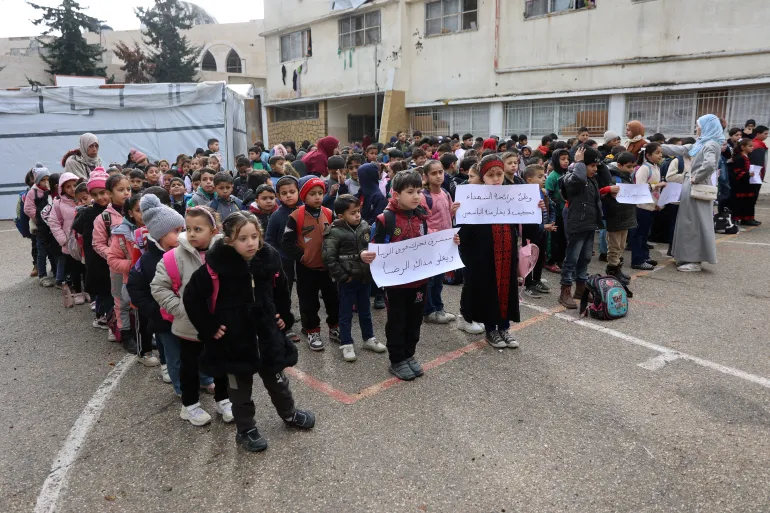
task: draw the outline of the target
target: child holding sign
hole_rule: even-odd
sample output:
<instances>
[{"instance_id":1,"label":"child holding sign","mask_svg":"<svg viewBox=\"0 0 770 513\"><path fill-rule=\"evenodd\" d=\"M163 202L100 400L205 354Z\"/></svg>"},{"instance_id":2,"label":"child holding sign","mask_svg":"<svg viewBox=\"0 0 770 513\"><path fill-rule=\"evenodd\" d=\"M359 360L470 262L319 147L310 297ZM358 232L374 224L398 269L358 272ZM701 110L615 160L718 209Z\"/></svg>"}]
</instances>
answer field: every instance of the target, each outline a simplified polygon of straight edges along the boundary
<instances>
[{"instance_id":1,"label":"child holding sign","mask_svg":"<svg viewBox=\"0 0 770 513\"><path fill-rule=\"evenodd\" d=\"M610 181L599 183L603 186L600 190L606 221L608 245L606 273L618 279L626 285L630 282L630 276L622 272L621 258L625 248L629 231L637 227L636 205L619 203L615 198L619 190L619 184L632 184L632 175L634 171L636 159L632 153L624 151L618 155L615 161L609 164Z\"/></svg>"},{"instance_id":2,"label":"child holding sign","mask_svg":"<svg viewBox=\"0 0 770 513\"><path fill-rule=\"evenodd\" d=\"M666 186L666 182L661 182L661 175L659 165L663 159L663 152L659 143L649 143L640 150L638 157L638 168L635 175L635 184L649 184L654 202L637 205L637 227L631 238L632 258L632 269L652 271L658 262L650 258L649 250L647 246L649 234L652 227L656 205L661 189Z\"/></svg>"}]
</instances>

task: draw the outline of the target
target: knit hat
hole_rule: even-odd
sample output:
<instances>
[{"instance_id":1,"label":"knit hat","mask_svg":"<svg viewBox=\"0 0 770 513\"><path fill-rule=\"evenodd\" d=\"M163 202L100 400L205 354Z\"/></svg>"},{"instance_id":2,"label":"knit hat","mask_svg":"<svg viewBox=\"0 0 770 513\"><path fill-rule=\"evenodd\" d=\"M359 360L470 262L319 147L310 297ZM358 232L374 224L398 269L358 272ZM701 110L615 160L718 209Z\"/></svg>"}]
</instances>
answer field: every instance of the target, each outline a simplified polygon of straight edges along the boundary
<instances>
[{"instance_id":1,"label":"knit hat","mask_svg":"<svg viewBox=\"0 0 770 513\"><path fill-rule=\"evenodd\" d=\"M135 149L131 149L129 153L130 158L132 162L137 164L147 159L147 158L146 154L145 154L140 151Z\"/></svg>"},{"instance_id":2,"label":"knit hat","mask_svg":"<svg viewBox=\"0 0 770 513\"><path fill-rule=\"evenodd\" d=\"M601 157L598 151L591 148L586 147L584 155L584 164L587 166L591 164L597 164L601 162Z\"/></svg>"},{"instance_id":3,"label":"knit hat","mask_svg":"<svg viewBox=\"0 0 770 513\"><path fill-rule=\"evenodd\" d=\"M324 181L320 178L316 176L312 175L308 175L300 179L298 183L300 188L299 193L300 199L304 202L306 197L309 192L313 187L320 186L325 193L325 185Z\"/></svg>"},{"instance_id":4,"label":"knit hat","mask_svg":"<svg viewBox=\"0 0 770 513\"><path fill-rule=\"evenodd\" d=\"M33 168L34 173L35 185L39 185L42 179L50 176L50 172L41 162L36 162L34 170Z\"/></svg>"},{"instance_id":5,"label":"knit hat","mask_svg":"<svg viewBox=\"0 0 770 513\"><path fill-rule=\"evenodd\" d=\"M281 187L288 184L294 184L299 191L299 184L297 178L291 175L286 175L282 177L274 184L277 193Z\"/></svg>"},{"instance_id":6,"label":"knit hat","mask_svg":"<svg viewBox=\"0 0 770 513\"><path fill-rule=\"evenodd\" d=\"M605 143L612 140L617 139L619 139L619 135L613 131L609 130L604 133L604 139Z\"/></svg>"},{"instance_id":7,"label":"knit hat","mask_svg":"<svg viewBox=\"0 0 770 513\"><path fill-rule=\"evenodd\" d=\"M106 188L106 182L109 177L105 171L103 167L97 167L91 173L88 180L87 185L87 189L89 193L94 189L101 188L103 189Z\"/></svg>"},{"instance_id":8,"label":"knit hat","mask_svg":"<svg viewBox=\"0 0 770 513\"><path fill-rule=\"evenodd\" d=\"M167 234L176 229L185 227L185 219L173 209L162 204L155 194L145 194L140 201L140 207L142 214L142 218L149 231L151 237L158 242Z\"/></svg>"}]
</instances>

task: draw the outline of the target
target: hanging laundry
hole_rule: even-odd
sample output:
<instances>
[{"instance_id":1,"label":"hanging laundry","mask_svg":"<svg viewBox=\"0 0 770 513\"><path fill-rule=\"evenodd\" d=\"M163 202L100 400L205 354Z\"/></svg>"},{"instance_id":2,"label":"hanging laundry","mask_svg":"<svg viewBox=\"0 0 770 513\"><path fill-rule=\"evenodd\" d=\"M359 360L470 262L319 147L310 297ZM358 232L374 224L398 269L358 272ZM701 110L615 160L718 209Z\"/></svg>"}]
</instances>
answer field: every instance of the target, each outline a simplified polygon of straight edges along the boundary
<instances>
[{"instance_id":1,"label":"hanging laundry","mask_svg":"<svg viewBox=\"0 0 770 513\"><path fill-rule=\"evenodd\" d=\"M353 62L352 58L354 50L354 48L351 48L349 52L349 67L352 68L353 66Z\"/></svg>"},{"instance_id":2,"label":"hanging laundry","mask_svg":"<svg viewBox=\"0 0 770 513\"><path fill-rule=\"evenodd\" d=\"M282 65L282 80L284 85L286 85L286 79L287 71L285 65Z\"/></svg>"},{"instance_id":3,"label":"hanging laundry","mask_svg":"<svg viewBox=\"0 0 770 513\"><path fill-rule=\"evenodd\" d=\"M300 74L301 74L303 69L303 65L300 65L298 69L297 68L297 73Z\"/></svg>"},{"instance_id":4,"label":"hanging laundry","mask_svg":"<svg viewBox=\"0 0 770 513\"><path fill-rule=\"evenodd\" d=\"M298 90L297 82L298 78L298 75L296 69L293 74L293 90L296 91Z\"/></svg>"}]
</instances>

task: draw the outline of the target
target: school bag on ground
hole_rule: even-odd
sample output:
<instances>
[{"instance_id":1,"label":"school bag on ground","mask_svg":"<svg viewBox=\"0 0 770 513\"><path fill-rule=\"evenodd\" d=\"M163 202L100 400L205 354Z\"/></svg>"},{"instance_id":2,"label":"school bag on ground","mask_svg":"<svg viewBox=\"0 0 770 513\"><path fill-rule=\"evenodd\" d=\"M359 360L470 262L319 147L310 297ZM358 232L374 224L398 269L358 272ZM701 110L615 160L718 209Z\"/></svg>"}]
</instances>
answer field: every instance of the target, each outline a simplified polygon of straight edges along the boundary
<instances>
[{"instance_id":1,"label":"school bag on ground","mask_svg":"<svg viewBox=\"0 0 770 513\"><path fill-rule=\"evenodd\" d=\"M627 315L629 304L625 286L619 280L612 276L592 275L586 283L586 288L581 299L579 312L583 316L590 316L593 318L601 320L612 320L621 318Z\"/></svg>"},{"instance_id":2,"label":"school bag on ground","mask_svg":"<svg viewBox=\"0 0 770 513\"><path fill-rule=\"evenodd\" d=\"M739 233L739 227L733 222L730 210L726 207L723 212L714 215L714 227L715 233L734 234Z\"/></svg>"}]
</instances>

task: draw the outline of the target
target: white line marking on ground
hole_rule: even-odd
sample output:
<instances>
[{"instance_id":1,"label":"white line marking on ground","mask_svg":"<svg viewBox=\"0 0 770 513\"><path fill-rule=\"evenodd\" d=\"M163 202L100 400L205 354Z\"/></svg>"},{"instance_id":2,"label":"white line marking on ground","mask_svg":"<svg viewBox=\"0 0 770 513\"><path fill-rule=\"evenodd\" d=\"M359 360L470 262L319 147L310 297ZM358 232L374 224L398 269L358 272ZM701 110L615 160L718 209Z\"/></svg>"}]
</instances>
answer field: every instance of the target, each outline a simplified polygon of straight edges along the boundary
<instances>
[{"instance_id":1,"label":"white line marking on ground","mask_svg":"<svg viewBox=\"0 0 770 513\"><path fill-rule=\"evenodd\" d=\"M663 353L644 362L638 364L638 366L646 369L652 371L656 371L664 367L668 363L676 360L680 358L679 353Z\"/></svg>"},{"instance_id":2,"label":"white line marking on ground","mask_svg":"<svg viewBox=\"0 0 770 513\"><path fill-rule=\"evenodd\" d=\"M15 229L10 229L8 230L0 230L0 233L12 232L16 232L19 230Z\"/></svg>"},{"instance_id":3,"label":"white line marking on ground","mask_svg":"<svg viewBox=\"0 0 770 513\"><path fill-rule=\"evenodd\" d=\"M56 509L58 500L62 491L66 485L68 474L78 455L90 431L99 418L106 402L121 379L136 361L135 355L128 354L118 362L96 391L74 424L56 458L38 496L35 508L35 513L53 513Z\"/></svg>"},{"instance_id":4,"label":"white line marking on ground","mask_svg":"<svg viewBox=\"0 0 770 513\"><path fill-rule=\"evenodd\" d=\"M770 246L770 243L753 242L749 242L733 240L726 240L723 242L727 243L732 244L755 245L762 246Z\"/></svg>"},{"instance_id":5,"label":"white line marking on ground","mask_svg":"<svg viewBox=\"0 0 770 513\"><path fill-rule=\"evenodd\" d=\"M537 306L526 303L521 303L521 305L542 313L546 313L562 320L600 332L625 341L635 345L665 354L676 353L680 358L710 369L715 370L724 374L739 378L770 389L770 379L756 375L685 353L680 352L674 349L664 346L652 343L615 330L561 313L553 313L547 308Z\"/></svg>"}]
</instances>

